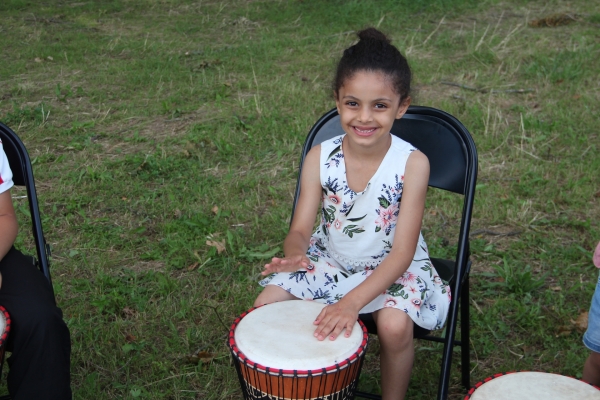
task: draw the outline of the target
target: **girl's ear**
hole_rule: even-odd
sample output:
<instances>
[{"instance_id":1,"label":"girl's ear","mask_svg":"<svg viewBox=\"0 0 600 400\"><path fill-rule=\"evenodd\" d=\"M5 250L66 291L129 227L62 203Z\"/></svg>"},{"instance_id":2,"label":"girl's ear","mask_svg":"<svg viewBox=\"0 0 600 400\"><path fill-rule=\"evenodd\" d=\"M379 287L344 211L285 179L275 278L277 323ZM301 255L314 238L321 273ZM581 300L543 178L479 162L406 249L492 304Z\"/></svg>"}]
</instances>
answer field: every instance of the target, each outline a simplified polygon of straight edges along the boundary
<instances>
[{"instance_id":1,"label":"girl's ear","mask_svg":"<svg viewBox=\"0 0 600 400\"><path fill-rule=\"evenodd\" d=\"M397 112L396 119L400 119L406 112L411 102L411 97L409 96L407 96L402 102L399 107Z\"/></svg>"},{"instance_id":2,"label":"girl's ear","mask_svg":"<svg viewBox=\"0 0 600 400\"><path fill-rule=\"evenodd\" d=\"M336 103L336 107L339 115L340 112L340 103L338 94L339 94L338 92L334 90L333 93L334 98Z\"/></svg>"}]
</instances>

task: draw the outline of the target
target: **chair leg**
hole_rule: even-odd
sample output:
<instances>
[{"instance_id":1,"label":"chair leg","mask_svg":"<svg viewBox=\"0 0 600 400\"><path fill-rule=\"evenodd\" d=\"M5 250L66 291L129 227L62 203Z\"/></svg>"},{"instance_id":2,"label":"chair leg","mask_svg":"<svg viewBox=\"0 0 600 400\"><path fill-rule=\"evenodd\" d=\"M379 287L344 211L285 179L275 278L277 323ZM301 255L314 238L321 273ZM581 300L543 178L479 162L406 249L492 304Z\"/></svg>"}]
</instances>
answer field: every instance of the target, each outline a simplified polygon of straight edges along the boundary
<instances>
[{"instance_id":1,"label":"chair leg","mask_svg":"<svg viewBox=\"0 0 600 400\"><path fill-rule=\"evenodd\" d=\"M467 391L470 389L470 368L471 370L470 361L470 308L469 301L470 299L469 276L467 275L463 284L461 296L461 352L462 383Z\"/></svg>"},{"instance_id":2,"label":"chair leg","mask_svg":"<svg viewBox=\"0 0 600 400\"><path fill-rule=\"evenodd\" d=\"M454 342L456 330L456 320L458 312L458 301L451 302L448 314L446 328L446 334L444 340L444 344L439 383L437 400L446 400L448 395L449 387L449 381L451 372L452 356L454 346Z\"/></svg>"}]
</instances>

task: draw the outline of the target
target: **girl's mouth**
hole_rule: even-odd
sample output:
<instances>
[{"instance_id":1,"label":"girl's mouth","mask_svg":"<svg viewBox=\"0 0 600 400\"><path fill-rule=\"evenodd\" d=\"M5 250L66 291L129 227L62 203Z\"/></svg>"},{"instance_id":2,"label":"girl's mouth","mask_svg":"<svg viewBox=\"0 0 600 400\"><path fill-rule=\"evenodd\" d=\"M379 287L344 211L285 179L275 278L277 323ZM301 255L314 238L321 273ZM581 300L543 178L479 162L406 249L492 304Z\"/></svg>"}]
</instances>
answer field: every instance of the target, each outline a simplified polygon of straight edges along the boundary
<instances>
[{"instance_id":1,"label":"girl's mouth","mask_svg":"<svg viewBox=\"0 0 600 400\"><path fill-rule=\"evenodd\" d=\"M376 128L372 127L361 127L353 126L354 131L355 131L358 136L362 136L366 137L372 135L376 130Z\"/></svg>"}]
</instances>

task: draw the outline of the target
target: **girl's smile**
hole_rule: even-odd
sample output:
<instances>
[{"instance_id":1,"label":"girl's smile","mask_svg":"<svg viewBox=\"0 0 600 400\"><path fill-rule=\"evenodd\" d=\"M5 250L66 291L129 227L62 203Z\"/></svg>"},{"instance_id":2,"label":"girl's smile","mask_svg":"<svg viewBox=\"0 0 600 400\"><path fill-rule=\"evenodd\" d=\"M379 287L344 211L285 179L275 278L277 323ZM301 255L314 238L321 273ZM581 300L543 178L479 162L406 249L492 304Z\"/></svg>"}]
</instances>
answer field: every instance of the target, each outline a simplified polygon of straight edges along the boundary
<instances>
[{"instance_id":1,"label":"girl's smile","mask_svg":"<svg viewBox=\"0 0 600 400\"><path fill-rule=\"evenodd\" d=\"M357 135L367 137L371 135L371 134L375 132L375 128L370 128L354 126L353 129L356 131Z\"/></svg>"}]
</instances>

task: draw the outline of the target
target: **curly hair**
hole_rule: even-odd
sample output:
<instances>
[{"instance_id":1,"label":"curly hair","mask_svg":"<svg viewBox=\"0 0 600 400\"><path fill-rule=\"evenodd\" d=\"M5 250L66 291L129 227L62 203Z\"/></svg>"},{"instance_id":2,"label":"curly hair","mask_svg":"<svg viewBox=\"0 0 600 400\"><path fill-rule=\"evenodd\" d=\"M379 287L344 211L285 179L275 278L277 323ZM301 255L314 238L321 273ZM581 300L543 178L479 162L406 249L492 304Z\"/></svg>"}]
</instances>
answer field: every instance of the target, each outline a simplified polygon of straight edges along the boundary
<instances>
[{"instance_id":1,"label":"curly hair","mask_svg":"<svg viewBox=\"0 0 600 400\"><path fill-rule=\"evenodd\" d=\"M392 83L393 90L399 95L402 103L409 96L410 92L410 86L412 75L410 68L406 59L395 46L391 45L391 40L384 34L375 28L369 27L357 33L359 40L356 44L344 50L343 55L338 64L333 84L334 93L336 97L344 83L356 73L360 71L370 71L383 73Z\"/></svg>"}]
</instances>

